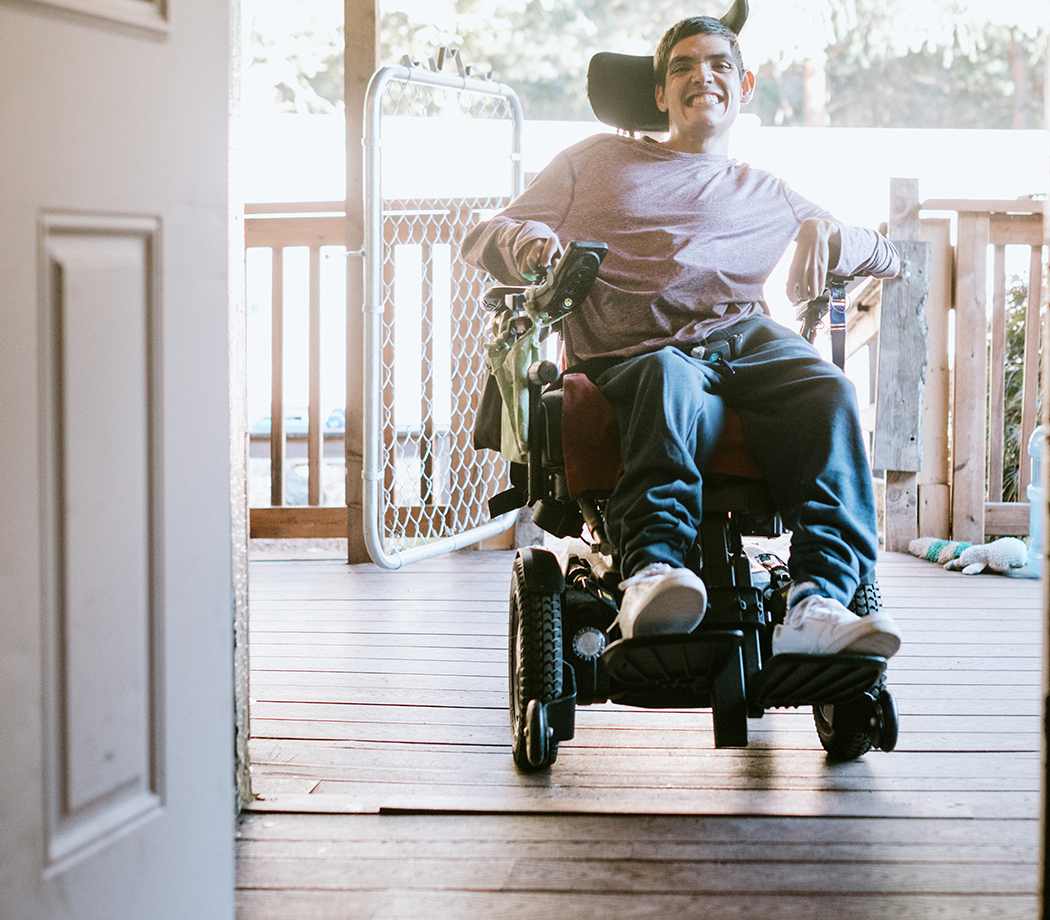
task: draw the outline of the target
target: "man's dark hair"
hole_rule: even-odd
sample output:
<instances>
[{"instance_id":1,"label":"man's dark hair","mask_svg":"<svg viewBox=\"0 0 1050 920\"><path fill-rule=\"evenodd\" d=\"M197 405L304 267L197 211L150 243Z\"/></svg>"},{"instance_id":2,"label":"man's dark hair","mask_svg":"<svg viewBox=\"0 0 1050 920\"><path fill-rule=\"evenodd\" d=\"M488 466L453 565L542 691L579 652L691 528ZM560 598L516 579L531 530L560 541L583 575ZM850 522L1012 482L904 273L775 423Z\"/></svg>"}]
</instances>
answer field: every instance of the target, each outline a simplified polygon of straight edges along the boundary
<instances>
[{"instance_id":1,"label":"man's dark hair","mask_svg":"<svg viewBox=\"0 0 1050 920\"><path fill-rule=\"evenodd\" d=\"M658 86L664 86L672 50L680 41L698 34L714 35L726 38L729 43L733 58L739 69L742 77L745 70L737 34L720 20L709 17L690 17L680 21L665 32L658 46L654 59L655 80Z\"/></svg>"}]
</instances>

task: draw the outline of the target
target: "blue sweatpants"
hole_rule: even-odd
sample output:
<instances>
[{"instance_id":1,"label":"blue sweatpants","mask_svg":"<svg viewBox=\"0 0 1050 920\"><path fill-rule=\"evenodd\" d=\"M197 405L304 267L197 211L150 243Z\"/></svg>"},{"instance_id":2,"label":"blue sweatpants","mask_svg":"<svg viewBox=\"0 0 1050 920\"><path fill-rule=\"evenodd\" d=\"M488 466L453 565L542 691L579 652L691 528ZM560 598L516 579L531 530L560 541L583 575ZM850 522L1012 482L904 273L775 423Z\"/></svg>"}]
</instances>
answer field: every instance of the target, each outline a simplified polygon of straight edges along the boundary
<instances>
[{"instance_id":1,"label":"blue sweatpants","mask_svg":"<svg viewBox=\"0 0 1050 920\"><path fill-rule=\"evenodd\" d=\"M869 581L875 565L878 542L873 491L853 384L800 336L765 316L749 317L712 336L707 346L721 340L733 342L726 363L711 363L671 347L620 362L597 377L597 384L616 409L625 471L607 503L607 535L620 552L621 570L625 577L656 561L680 567L697 537L702 508L702 476L722 432L727 405L739 414L752 453L765 474L775 503L792 536L789 569L795 583L814 582L821 593L847 605L861 581Z\"/></svg>"}]
</instances>

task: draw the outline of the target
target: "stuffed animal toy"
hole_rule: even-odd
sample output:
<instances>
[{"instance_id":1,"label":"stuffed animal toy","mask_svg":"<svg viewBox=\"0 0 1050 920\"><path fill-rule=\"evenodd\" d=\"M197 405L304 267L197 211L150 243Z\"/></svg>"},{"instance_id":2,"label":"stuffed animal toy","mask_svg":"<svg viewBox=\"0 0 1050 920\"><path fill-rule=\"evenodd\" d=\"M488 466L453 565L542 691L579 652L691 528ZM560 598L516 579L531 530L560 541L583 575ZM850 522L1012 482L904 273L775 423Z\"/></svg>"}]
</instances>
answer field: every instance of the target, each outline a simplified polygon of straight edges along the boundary
<instances>
[{"instance_id":1,"label":"stuffed animal toy","mask_svg":"<svg viewBox=\"0 0 1050 920\"><path fill-rule=\"evenodd\" d=\"M909 552L922 559L943 565L945 569L955 571L961 570L966 575L978 574L986 570L1002 574L1019 570L1027 563L1027 545L1016 537L1004 537L987 544L973 544L964 542L939 540L934 538L920 538L909 542Z\"/></svg>"}]
</instances>

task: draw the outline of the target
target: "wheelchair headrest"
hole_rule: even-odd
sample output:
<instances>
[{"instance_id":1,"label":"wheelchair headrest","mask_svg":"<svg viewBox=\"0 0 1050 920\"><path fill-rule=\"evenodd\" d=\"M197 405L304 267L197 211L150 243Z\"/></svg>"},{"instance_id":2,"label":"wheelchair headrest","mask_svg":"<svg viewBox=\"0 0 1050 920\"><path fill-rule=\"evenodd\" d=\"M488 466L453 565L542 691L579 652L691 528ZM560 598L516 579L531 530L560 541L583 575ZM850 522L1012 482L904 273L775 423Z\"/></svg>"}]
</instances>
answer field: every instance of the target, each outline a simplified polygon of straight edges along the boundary
<instances>
[{"instance_id":1,"label":"wheelchair headrest","mask_svg":"<svg viewBox=\"0 0 1050 920\"><path fill-rule=\"evenodd\" d=\"M654 57L601 52L592 56L587 73L587 91L590 104L596 118L603 123L630 132L666 132L669 128L668 114L659 109L655 100ZM748 16L748 0L734 0L731 10L719 20L735 33L739 34Z\"/></svg>"},{"instance_id":2,"label":"wheelchair headrest","mask_svg":"<svg viewBox=\"0 0 1050 920\"><path fill-rule=\"evenodd\" d=\"M655 100L654 56L639 56L600 51L591 58L587 75L587 89L589 101L595 117L603 123L630 132L666 132L669 128L668 114L659 109Z\"/></svg>"}]
</instances>

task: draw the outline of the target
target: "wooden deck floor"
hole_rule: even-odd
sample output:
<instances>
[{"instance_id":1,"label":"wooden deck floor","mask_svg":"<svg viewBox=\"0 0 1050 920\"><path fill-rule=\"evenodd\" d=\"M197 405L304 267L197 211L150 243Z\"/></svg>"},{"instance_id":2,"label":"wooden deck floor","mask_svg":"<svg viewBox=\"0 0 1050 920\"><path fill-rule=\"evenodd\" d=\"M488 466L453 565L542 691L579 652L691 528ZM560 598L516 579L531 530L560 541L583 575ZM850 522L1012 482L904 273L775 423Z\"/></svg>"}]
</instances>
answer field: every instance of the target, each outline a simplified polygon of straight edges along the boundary
<instances>
[{"instance_id":1,"label":"wooden deck floor","mask_svg":"<svg viewBox=\"0 0 1050 920\"><path fill-rule=\"evenodd\" d=\"M320 918L414 918L653 917L1030 918L1035 916L1039 793L1041 594L1039 581L950 573L906 555L887 554L878 565L883 597L905 633L905 644L891 664L889 681L902 714L899 749L834 766L824 758L808 711L777 711L751 723L748 749L714 751L709 712L653 712L606 705L577 710L577 731L548 775L521 776L510 762L506 708L506 613L511 561L508 553L461 552L392 572L328 561L254 560L251 569L252 750L255 803L241 820L238 845L238 919L245 920Z\"/></svg>"}]
</instances>

